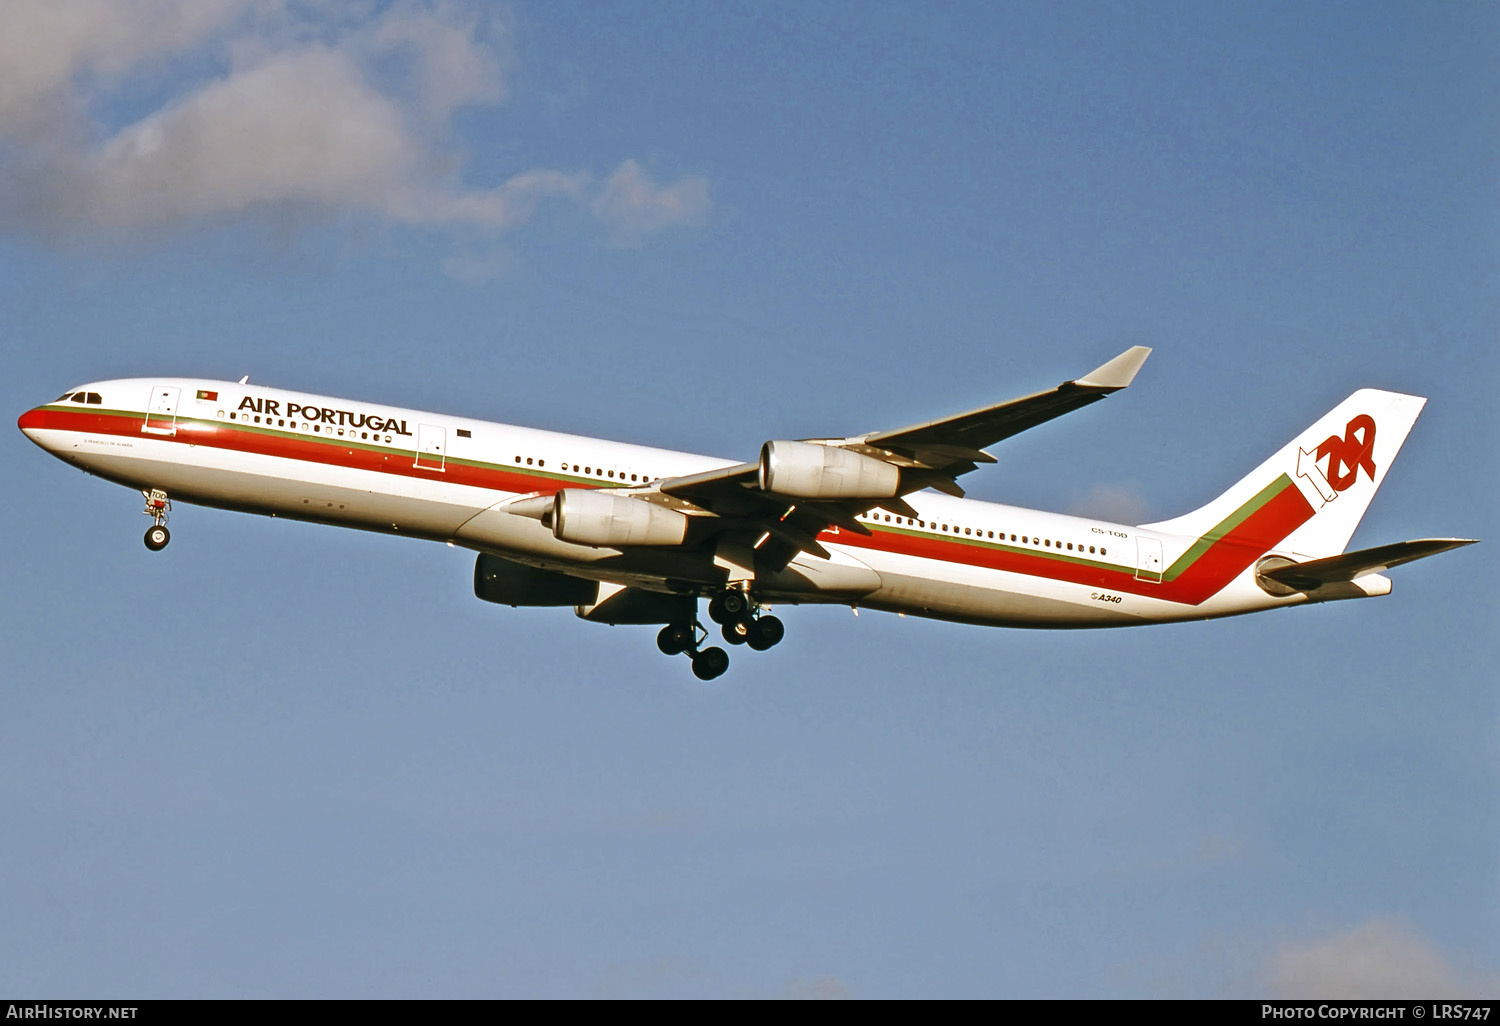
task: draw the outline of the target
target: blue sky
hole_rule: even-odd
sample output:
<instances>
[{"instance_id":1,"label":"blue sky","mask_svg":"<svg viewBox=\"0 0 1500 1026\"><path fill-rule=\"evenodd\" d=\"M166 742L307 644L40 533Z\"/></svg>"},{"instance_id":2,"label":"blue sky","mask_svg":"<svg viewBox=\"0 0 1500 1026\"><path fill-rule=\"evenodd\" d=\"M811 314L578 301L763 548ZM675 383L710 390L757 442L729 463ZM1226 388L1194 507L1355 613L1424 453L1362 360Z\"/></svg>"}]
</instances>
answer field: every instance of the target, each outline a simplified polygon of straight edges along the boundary
<instances>
[{"instance_id":1,"label":"blue sky","mask_svg":"<svg viewBox=\"0 0 1500 1026\"><path fill-rule=\"evenodd\" d=\"M747 459L762 441L898 426L1057 384L1138 343L1156 351L1128 393L1003 444L999 464L965 480L978 498L1148 522L1201 505L1359 386L1416 392L1430 401L1352 544L1444 535L1493 538L1500 277L1500 11L1486 4L1136 4L359 4L155 0L37 3L0 7L0 395L15 414L85 380L159 374L223 377ZM1500 988L1500 804L1493 541L1397 571L1390 598L1208 623L1086 634L988 630L835 609L787 609L788 640L705 686L655 651L652 632L482 604L470 594L471 554L439 546L180 506L168 551L146 552L136 495L65 468L12 431L0 457L11 492L0 652L0 992L60 996L1244 996L1343 993L1495 994Z\"/></svg>"}]
</instances>

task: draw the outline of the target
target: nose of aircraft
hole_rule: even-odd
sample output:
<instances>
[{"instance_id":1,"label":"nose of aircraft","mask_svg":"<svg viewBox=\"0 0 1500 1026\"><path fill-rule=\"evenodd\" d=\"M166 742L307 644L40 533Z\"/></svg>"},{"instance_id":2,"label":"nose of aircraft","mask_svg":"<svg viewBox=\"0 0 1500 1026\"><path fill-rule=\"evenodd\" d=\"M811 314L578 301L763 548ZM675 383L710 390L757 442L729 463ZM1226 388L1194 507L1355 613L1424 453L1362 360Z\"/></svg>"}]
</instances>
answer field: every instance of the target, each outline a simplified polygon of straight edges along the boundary
<instances>
[{"instance_id":1,"label":"nose of aircraft","mask_svg":"<svg viewBox=\"0 0 1500 1026\"><path fill-rule=\"evenodd\" d=\"M42 407L36 407L21 414L17 422L18 428L32 441L39 444L37 432L45 425L46 414Z\"/></svg>"}]
</instances>

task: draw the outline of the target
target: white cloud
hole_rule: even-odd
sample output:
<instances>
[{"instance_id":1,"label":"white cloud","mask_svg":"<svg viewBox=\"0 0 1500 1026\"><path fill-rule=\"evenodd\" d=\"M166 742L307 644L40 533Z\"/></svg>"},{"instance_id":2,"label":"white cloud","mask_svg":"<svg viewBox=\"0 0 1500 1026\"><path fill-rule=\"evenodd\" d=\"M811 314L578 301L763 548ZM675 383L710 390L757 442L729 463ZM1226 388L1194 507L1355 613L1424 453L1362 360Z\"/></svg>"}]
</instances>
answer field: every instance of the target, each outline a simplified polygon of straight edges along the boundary
<instances>
[{"instance_id":1,"label":"white cloud","mask_svg":"<svg viewBox=\"0 0 1500 1026\"><path fill-rule=\"evenodd\" d=\"M492 18L481 17L480 12L461 9L449 3L439 6L437 14L413 9L398 10L379 22L372 35L371 48L378 53L406 53L415 60L419 91L425 108L434 116L444 116L465 104L499 102L505 95L499 51L504 39Z\"/></svg>"},{"instance_id":2,"label":"white cloud","mask_svg":"<svg viewBox=\"0 0 1500 1026\"><path fill-rule=\"evenodd\" d=\"M586 171L532 168L485 189L459 185L447 144L455 109L504 99L504 34L490 8L466 2L401 3L372 16L334 5L288 6L277 0L10 0L0 6L0 229L22 227L45 237L175 227L191 222L232 222L267 210L327 216L355 212L406 224L464 225L497 232L523 223L547 199L575 203L596 214L613 239L631 241L672 226L700 222L708 209L707 182L694 176L657 186L629 159L600 184ZM222 64L220 77L189 83L157 110L97 141L90 122L128 75L207 56Z\"/></svg>"},{"instance_id":3,"label":"white cloud","mask_svg":"<svg viewBox=\"0 0 1500 1026\"><path fill-rule=\"evenodd\" d=\"M1148 517L1149 503L1136 485L1130 484L1111 485L1101 484L1092 487L1087 494L1071 503L1066 511L1071 515L1087 517L1119 523L1136 524L1144 522Z\"/></svg>"},{"instance_id":4,"label":"white cloud","mask_svg":"<svg viewBox=\"0 0 1500 1026\"><path fill-rule=\"evenodd\" d=\"M616 241L628 243L672 225L701 222L710 204L706 178L688 176L669 186L658 186L652 183L636 162L626 159L606 180L592 203L594 211L613 231Z\"/></svg>"},{"instance_id":5,"label":"white cloud","mask_svg":"<svg viewBox=\"0 0 1500 1026\"><path fill-rule=\"evenodd\" d=\"M340 52L314 48L287 55L205 86L178 103L123 130L78 165L78 179L67 187L88 196L90 219L109 225L131 226L241 211L258 203L291 202L384 206L414 179L422 154L405 128L399 110L369 87L352 61Z\"/></svg>"},{"instance_id":6,"label":"white cloud","mask_svg":"<svg viewBox=\"0 0 1500 1026\"><path fill-rule=\"evenodd\" d=\"M7 134L39 131L72 111L76 80L83 75L111 78L143 62L189 48L230 24L252 5L253 0L9 0L0 7L0 132Z\"/></svg>"},{"instance_id":7,"label":"white cloud","mask_svg":"<svg viewBox=\"0 0 1500 1026\"><path fill-rule=\"evenodd\" d=\"M1421 935L1395 920L1376 918L1327 938L1308 942L1291 942L1281 945L1271 958L1268 981L1275 996L1287 999L1407 999L1494 996L1500 992L1500 979L1455 967Z\"/></svg>"}]
</instances>

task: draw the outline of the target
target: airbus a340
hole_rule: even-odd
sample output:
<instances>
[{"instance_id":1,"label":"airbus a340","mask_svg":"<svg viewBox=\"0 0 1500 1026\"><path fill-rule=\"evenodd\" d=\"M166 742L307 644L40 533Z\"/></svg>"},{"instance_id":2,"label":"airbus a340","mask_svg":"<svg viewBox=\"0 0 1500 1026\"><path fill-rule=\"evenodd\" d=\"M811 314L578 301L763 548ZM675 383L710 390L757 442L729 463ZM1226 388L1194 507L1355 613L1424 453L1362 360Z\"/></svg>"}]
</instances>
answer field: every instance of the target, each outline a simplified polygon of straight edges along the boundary
<instances>
[{"instance_id":1,"label":"airbus a340","mask_svg":"<svg viewBox=\"0 0 1500 1026\"><path fill-rule=\"evenodd\" d=\"M1044 392L911 426L841 438L767 441L755 461L741 463L615 442L223 381L168 378L113 380L81 385L19 417L19 428L42 449L90 473L142 491L152 522L144 541L154 551L168 545L167 517L173 500L443 541L478 551L473 590L483 600L514 606L570 606L586 621L662 625L657 645L667 655L687 654L699 679L715 679L729 666L725 649L711 645L696 612L701 598L726 641L762 651L779 643L785 630L769 604L832 603L984 625L1063 628L1107 627L1210 618L1294 605L1388 594L1390 567L1471 542L1461 539L1424 539L1343 551L1426 400L1371 388L1356 392L1207 506L1165 522L1125 525L965 499L957 478L996 459L984 450L1011 436L1126 388L1151 351L1136 346L1082 377Z\"/></svg>"}]
</instances>

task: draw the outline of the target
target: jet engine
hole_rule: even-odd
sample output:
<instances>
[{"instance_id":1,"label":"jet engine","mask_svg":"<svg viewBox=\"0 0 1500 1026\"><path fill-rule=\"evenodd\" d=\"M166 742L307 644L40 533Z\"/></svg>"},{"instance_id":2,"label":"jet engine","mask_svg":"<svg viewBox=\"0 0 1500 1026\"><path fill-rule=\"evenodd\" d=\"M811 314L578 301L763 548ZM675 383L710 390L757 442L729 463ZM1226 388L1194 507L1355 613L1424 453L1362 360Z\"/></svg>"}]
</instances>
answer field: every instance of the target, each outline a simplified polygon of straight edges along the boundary
<instances>
[{"instance_id":1,"label":"jet engine","mask_svg":"<svg viewBox=\"0 0 1500 1026\"><path fill-rule=\"evenodd\" d=\"M596 582L522 564L483 553L477 557L474 575L474 592L478 598L490 602L512 606L569 606L590 605L597 601L599 586Z\"/></svg>"},{"instance_id":2,"label":"jet engine","mask_svg":"<svg viewBox=\"0 0 1500 1026\"><path fill-rule=\"evenodd\" d=\"M553 533L559 540L584 545L619 547L626 546L679 546L685 539L689 518L678 511L638 499L613 494L603 490L564 489L556 493L552 514Z\"/></svg>"},{"instance_id":3,"label":"jet engine","mask_svg":"<svg viewBox=\"0 0 1500 1026\"><path fill-rule=\"evenodd\" d=\"M765 491L782 496L811 499L828 499L889 498L898 495L901 471L894 465L854 452L831 446L795 441L770 441L762 447L759 465L759 485Z\"/></svg>"}]
</instances>

